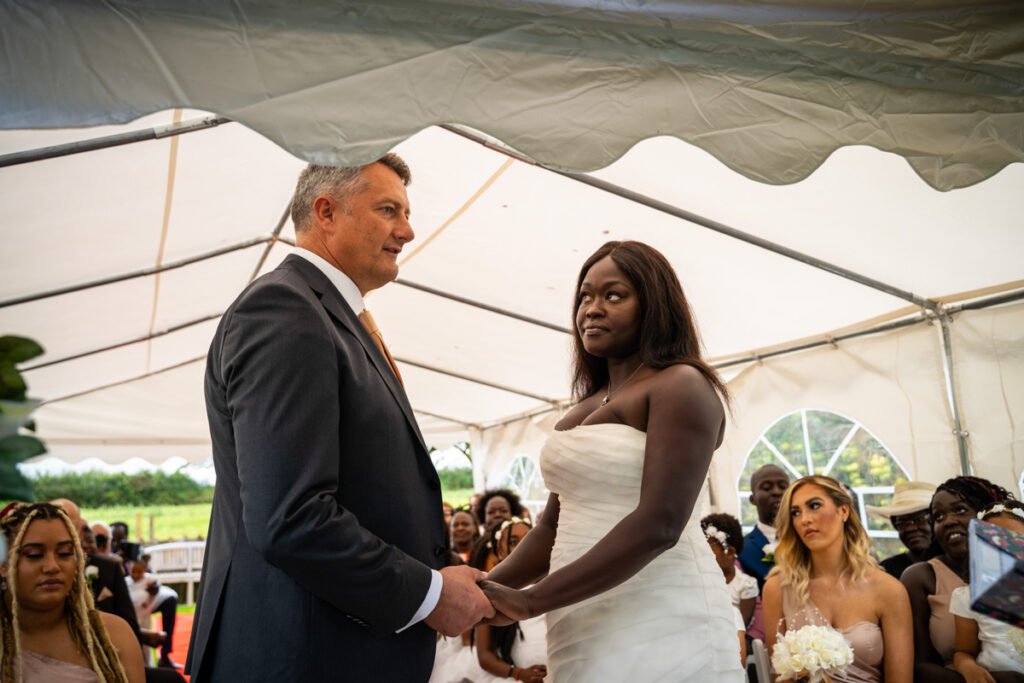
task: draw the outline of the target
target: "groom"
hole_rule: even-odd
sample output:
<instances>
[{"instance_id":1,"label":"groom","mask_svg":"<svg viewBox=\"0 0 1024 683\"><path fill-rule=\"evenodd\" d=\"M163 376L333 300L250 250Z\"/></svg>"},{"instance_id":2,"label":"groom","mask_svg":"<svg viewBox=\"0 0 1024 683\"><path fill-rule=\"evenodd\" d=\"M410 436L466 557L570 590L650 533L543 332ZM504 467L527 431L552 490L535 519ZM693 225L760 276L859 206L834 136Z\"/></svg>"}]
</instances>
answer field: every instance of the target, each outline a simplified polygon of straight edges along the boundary
<instances>
[{"instance_id":1,"label":"groom","mask_svg":"<svg viewBox=\"0 0 1024 683\"><path fill-rule=\"evenodd\" d=\"M468 567L441 568L448 554L438 479L409 404L397 368L362 298L397 277L399 252L415 236L409 223L408 166L394 153L366 166L347 168L309 166L301 173L291 207L298 248L276 270L248 286L223 316L208 355L205 390L217 481L188 665L194 683L240 680L295 681L426 681L430 674L437 631L453 636L495 613L475 582L483 575Z\"/></svg>"}]
</instances>

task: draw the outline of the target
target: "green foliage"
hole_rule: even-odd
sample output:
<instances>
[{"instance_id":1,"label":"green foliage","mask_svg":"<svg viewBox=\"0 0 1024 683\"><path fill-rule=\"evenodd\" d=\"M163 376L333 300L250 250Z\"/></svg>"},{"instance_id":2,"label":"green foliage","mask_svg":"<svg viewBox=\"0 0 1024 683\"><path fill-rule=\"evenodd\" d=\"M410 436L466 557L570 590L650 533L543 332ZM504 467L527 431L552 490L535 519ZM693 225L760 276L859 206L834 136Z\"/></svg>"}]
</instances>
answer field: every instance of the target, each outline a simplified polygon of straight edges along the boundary
<instances>
[{"instance_id":1,"label":"green foliage","mask_svg":"<svg viewBox=\"0 0 1024 683\"><path fill-rule=\"evenodd\" d=\"M31 430L34 426L29 416L40 402L26 399L27 385L17 368L18 364L40 355L44 352L42 347L34 341L26 338L8 335L0 337L0 500L34 500L34 494L31 484L17 469L17 463L46 452L43 442L32 436L18 435L22 426Z\"/></svg>"},{"instance_id":2,"label":"green foliage","mask_svg":"<svg viewBox=\"0 0 1024 683\"><path fill-rule=\"evenodd\" d=\"M62 497L75 501L80 507L89 508L115 506L175 505L212 502L213 487L200 484L183 473L177 472L170 474L159 471L148 471L131 474L88 471L79 473L68 473L57 475L41 475L33 480L38 500L47 500Z\"/></svg>"},{"instance_id":3,"label":"green foliage","mask_svg":"<svg viewBox=\"0 0 1024 683\"><path fill-rule=\"evenodd\" d=\"M473 481L472 468L468 468L448 469L443 469L438 471L442 489L447 490L473 488Z\"/></svg>"}]
</instances>

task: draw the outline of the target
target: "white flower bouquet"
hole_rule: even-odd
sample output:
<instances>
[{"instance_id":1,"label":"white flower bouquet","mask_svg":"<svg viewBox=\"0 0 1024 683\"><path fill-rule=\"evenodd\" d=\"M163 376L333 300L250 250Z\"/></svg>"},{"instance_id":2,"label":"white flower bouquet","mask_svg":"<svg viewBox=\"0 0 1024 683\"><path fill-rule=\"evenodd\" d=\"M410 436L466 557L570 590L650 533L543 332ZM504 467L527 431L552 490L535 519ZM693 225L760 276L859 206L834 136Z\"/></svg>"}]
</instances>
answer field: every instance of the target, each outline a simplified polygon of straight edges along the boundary
<instances>
[{"instance_id":1,"label":"white flower bouquet","mask_svg":"<svg viewBox=\"0 0 1024 683\"><path fill-rule=\"evenodd\" d=\"M831 682L831 675L842 672L853 662L853 651L847 640L836 630L827 626L808 625L796 630L787 632L778 638L771 658L773 667L780 680L796 680L805 678L811 683Z\"/></svg>"}]
</instances>

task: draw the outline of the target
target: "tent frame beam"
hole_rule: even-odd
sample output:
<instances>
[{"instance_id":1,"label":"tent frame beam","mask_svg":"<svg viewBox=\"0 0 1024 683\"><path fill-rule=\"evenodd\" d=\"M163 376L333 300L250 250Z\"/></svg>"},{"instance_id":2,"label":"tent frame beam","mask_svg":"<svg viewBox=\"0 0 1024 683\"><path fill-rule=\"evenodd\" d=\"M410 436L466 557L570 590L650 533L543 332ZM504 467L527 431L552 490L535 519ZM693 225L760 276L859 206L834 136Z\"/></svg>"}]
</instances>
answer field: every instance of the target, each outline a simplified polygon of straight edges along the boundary
<instances>
[{"instance_id":1,"label":"tent frame beam","mask_svg":"<svg viewBox=\"0 0 1024 683\"><path fill-rule=\"evenodd\" d=\"M922 308L938 313L941 308L939 303L889 284L768 240L689 211L587 174L561 170L542 164L519 153L492 142L479 135L452 125L442 125L441 128L522 162L551 172L628 200L635 203L675 217L724 235L844 278L912 303Z\"/></svg>"},{"instance_id":2,"label":"tent frame beam","mask_svg":"<svg viewBox=\"0 0 1024 683\"><path fill-rule=\"evenodd\" d=\"M160 126L129 132L99 137L46 147L0 155L0 168L7 167L120 146L134 143L161 139L211 128L228 123L234 123L231 119L219 116L211 116L179 123Z\"/></svg>"},{"instance_id":3,"label":"tent frame beam","mask_svg":"<svg viewBox=\"0 0 1024 683\"><path fill-rule=\"evenodd\" d=\"M0 309L12 306L30 303L65 294L80 292L89 289L117 283L133 279L151 276L256 246L272 240L274 238L260 237L180 260L108 277L37 293L0 301Z\"/></svg>"}]
</instances>

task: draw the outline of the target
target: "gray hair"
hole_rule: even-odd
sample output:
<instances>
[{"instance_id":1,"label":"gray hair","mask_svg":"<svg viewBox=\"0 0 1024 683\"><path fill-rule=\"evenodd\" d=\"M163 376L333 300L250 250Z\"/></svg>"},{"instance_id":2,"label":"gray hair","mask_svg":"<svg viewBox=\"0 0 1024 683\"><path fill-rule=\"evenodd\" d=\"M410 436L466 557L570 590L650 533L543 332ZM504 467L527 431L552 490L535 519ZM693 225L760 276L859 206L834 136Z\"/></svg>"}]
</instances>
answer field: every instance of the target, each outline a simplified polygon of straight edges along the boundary
<instances>
[{"instance_id":1,"label":"gray hair","mask_svg":"<svg viewBox=\"0 0 1024 683\"><path fill-rule=\"evenodd\" d=\"M290 214L297 234L308 229L312 213L312 205L317 196L328 195L342 203L362 189L365 185L361 179L362 170L370 165L342 167L310 164L300 173L291 203ZM373 163L381 163L393 170L407 187L411 182L411 171L403 159L396 154L389 152Z\"/></svg>"}]
</instances>

